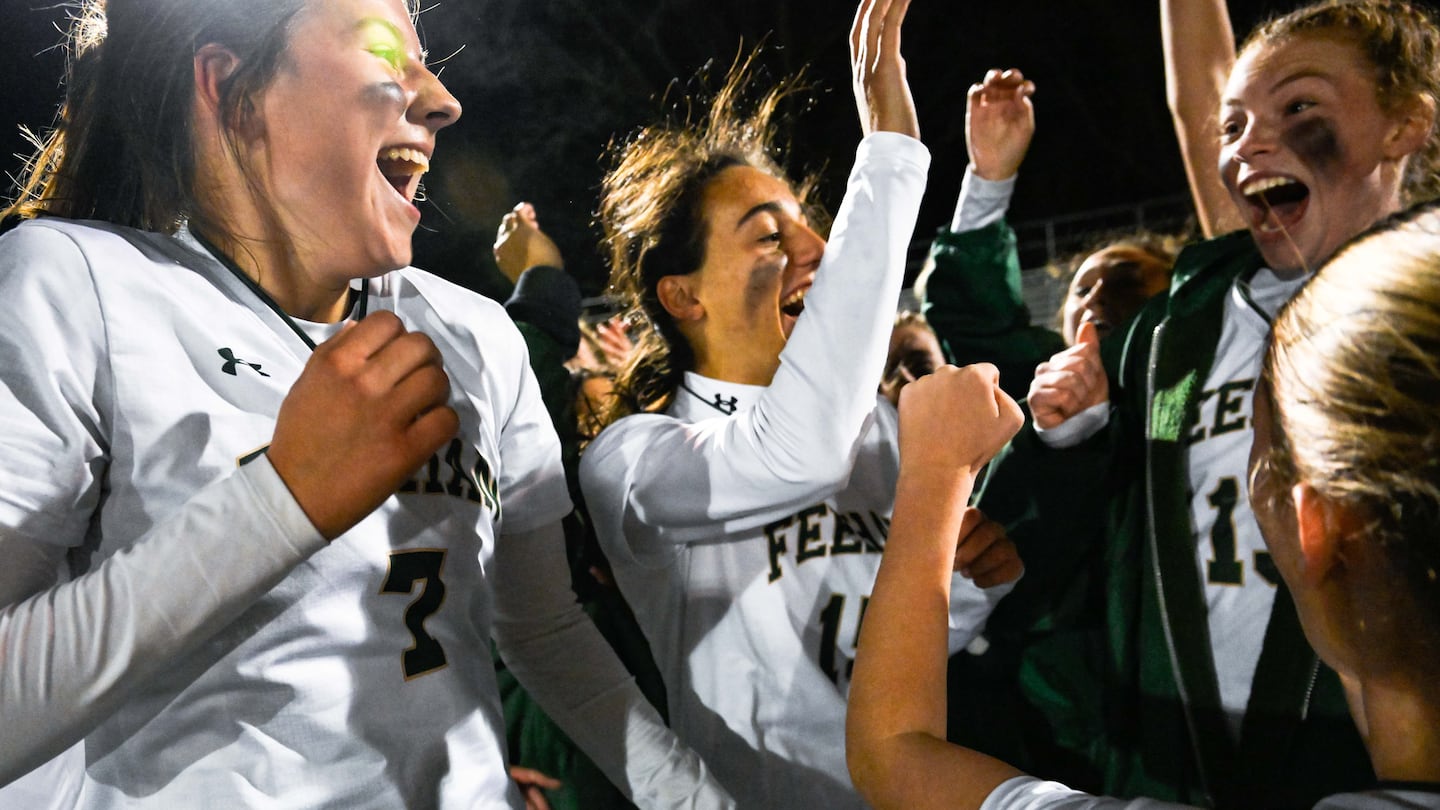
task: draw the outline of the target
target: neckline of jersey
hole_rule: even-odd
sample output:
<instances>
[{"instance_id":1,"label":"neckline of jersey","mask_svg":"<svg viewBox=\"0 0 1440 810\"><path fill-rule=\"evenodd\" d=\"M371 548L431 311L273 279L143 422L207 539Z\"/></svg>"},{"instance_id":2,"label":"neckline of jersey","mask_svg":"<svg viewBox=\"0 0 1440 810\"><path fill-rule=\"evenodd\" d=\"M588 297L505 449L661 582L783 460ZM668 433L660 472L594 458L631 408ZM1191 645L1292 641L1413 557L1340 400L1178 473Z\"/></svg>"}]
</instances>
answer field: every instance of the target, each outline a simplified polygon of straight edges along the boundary
<instances>
[{"instance_id":1,"label":"neckline of jersey","mask_svg":"<svg viewBox=\"0 0 1440 810\"><path fill-rule=\"evenodd\" d=\"M299 326L291 316L257 283L234 263L231 258L193 228L188 231L199 244L250 290L290 328L310 350L314 350L317 345L307 332ZM368 311L368 285L362 280L360 289L350 288L347 310L347 318L353 314L353 319L358 321L364 318Z\"/></svg>"}]
</instances>

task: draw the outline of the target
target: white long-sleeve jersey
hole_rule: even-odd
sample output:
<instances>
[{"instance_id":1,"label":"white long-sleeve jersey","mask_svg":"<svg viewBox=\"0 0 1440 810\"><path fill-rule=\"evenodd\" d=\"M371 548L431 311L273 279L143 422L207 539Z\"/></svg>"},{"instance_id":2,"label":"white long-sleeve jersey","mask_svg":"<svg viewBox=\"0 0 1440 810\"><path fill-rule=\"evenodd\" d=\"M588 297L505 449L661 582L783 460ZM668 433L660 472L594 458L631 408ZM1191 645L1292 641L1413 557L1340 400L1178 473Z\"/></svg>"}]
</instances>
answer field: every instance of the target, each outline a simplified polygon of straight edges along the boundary
<instances>
[{"instance_id":1,"label":"white long-sleeve jersey","mask_svg":"<svg viewBox=\"0 0 1440 810\"><path fill-rule=\"evenodd\" d=\"M81 807L521 807L505 768L502 718L488 645L492 632L510 662L552 714L646 805L721 806L727 801L692 755L683 755L568 594L558 519L569 509L556 440L527 363L523 341L499 306L411 267L363 282L368 309L388 309L436 342L449 378L460 431L379 509L326 545L264 456L279 407L311 352L289 322L185 232L173 237L98 224L49 219L24 223L0 241L0 426L0 781L2 785L67 749ZM325 325L296 326L323 340Z\"/></svg>"},{"instance_id":2,"label":"white long-sleeve jersey","mask_svg":"<svg viewBox=\"0 0 1440 810\"><path fill-rule=\"evenodd\" d=\"M896 411L877 394L903 270L906 246L914 228L929 156L921 144L903 136L881 132L864 140L815 282L769 387L744 386L689 374L667 413L627 416L604 430L582 459L582 485L600 541L648 639L666 685L672 726L707 762L744 808L844 808L865 806L849 781L844 754L845 703L857 634L888 530L898 468ZM958 576L952 589L952 649L968 643L1006 587L984 591Z\"/></svg>"}]
</instances>

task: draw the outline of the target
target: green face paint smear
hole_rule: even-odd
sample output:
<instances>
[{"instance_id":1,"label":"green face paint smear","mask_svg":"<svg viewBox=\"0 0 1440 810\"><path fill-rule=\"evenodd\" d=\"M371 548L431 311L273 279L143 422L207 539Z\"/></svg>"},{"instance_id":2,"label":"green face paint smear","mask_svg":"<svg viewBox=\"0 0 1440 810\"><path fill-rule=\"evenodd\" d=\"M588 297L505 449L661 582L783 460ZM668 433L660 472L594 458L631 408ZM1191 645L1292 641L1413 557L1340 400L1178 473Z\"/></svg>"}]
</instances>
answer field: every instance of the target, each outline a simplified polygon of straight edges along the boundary
<instances>
[{"instance_id":1,"label":"green face paint smear","mask_svg":"<svg viewBox=\"0 0 1440 810\"><path fill-rule=\"evenodd\" d=\"M359 25L360 36L365 50L386 62L397 74L403 73L407 57L402 33L393 23L379 18L365 18Z\"/></svg>"}]
</instances>

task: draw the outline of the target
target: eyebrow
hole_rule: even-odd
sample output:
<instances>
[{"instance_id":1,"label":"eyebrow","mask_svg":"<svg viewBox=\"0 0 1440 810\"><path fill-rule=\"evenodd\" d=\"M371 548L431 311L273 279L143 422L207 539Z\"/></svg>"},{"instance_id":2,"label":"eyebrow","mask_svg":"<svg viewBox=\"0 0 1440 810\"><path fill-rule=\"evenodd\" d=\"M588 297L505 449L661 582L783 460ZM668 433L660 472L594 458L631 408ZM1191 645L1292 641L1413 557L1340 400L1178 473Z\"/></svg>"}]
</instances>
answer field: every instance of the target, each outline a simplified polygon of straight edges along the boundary
<instances>
[{"instance_id":1,"label":"eyebrow","mask_svg":"<svg viewBox=\"0 0 1440 810\"><path fill-rule=\"evenodd\" d=\"M1272 93L1288 85L1297 81L1309 78L1314 78L1323 80L1333 84L1335 79L1331 74L1319 69L1309 68L1311 69L1302 69L1290 74L1273 84L1270 89Z\"/></svg>"},{"instance_id":2,"label":"eyebrow","mask_svg":"<svg viewBox=\"0 0 1440 810\"><path fill-rule=\"evenodd\" d=\"M1301 80L1312 78L1322 80L1333 85L1336 81L1333 75L1322 70L1313 68L1306 68L1287 75L1273 84L1268 88L1267 93L1273 94L1288 85ZM1230 107L1243 106L1243 101L1235 96L1222 99L1221 107Z\"/></svg>"},{"instance_id":3,"label":"eyebrow","mask_svg":"<svg viewBox=\"0 0 1440 810\"><path fill-rule=\"evenodd\" d=\"M742 227L752 218L762 213L770 213L778 216L782 216L786 213L783 205L778 201L769 201L755 205L749 209L736 223L735 229L738 230Z\"/></svg>"}]
</instances>

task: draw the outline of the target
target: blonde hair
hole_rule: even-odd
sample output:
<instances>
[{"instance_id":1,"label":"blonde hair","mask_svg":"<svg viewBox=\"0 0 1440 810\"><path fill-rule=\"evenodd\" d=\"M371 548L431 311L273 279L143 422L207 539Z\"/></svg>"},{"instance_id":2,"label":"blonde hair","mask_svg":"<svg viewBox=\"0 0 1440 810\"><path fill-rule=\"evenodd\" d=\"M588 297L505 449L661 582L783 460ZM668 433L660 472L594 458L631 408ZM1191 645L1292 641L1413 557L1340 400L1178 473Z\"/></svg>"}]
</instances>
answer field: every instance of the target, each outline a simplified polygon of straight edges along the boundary
<instances>
[{"instance_id":1,"label":"blonde hair","mask_svg":"<svg viewBox=\"0 0 1440 810\"><path fill-rule=\"evenodd\" d=\"M1333 257L1277 317L1264 367L1272 397L1273 443L1265 462L1284 489L1303 481L1332 501L1354 507L1371 520L1370 533L1411 584L1413 593L1428 608L1430 621L1440 624L1440 409L1440 207L1433 202L1395 216L1356 238Z\"/></svg>"}]
</instances>

